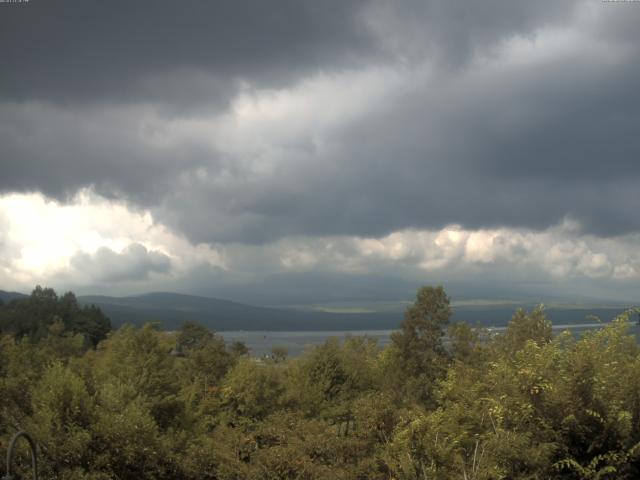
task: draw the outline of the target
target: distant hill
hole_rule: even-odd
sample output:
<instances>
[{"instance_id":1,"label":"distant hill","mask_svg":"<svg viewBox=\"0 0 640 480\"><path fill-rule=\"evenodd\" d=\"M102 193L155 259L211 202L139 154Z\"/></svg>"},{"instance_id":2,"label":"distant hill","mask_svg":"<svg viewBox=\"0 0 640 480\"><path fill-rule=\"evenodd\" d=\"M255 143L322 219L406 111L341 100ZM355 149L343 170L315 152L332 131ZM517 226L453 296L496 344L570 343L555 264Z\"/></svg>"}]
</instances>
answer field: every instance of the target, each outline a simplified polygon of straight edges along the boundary
<instances>
[{"instance_id":1,"label":"distant hill","mask_svg":"<svg viewBox=\"0 0 640 480\"><path fill-rule=\"evenodd\" d=\"M553 305L545 308L545 313L554 326L583 324L585 323L609 322L617 316L627 310L624 306L614 305L599 306L595 305L573 305L569 306ZM493 326L497 327L506 326L516 310L520 308L530 311L538 305L530 303L489 306L464 306L454 307L453 321L463 321L472 325ZM637 320L632 317L632 321Z\"/></svg>"},{"instance_id":2,"label":"distant hill","mask_svg":"<svg viewBox=\"0 0 640 480\"><path fill-rule=\"evenodd\" d=\"M302 331L327 330L362 330L397 329L403 318L402 311L371 312L355 313L260 307L220 299L172 293L151 293L143 295L124 297L90 296L77 297L82 304L94 304L102 309L111 319L114 326L126 323L141 324L147 321L159 321L167 329L176 329L186 320L194 320L218 331L241 330ZM512 305L460 306L454 308L453 320L488 326L503 326L507 324L516 309L521 306L529 310L536 305ZM555 307L545 310L555 325L591 322L589 316L597 316L603 321L609 321L625 309L619 306L582 306Z\"/></svg>"},{"instance_id":3,"label":"distant hill","mask_svg":"<svg viewBox=\"0 0 640 480\"><path fill-rule=\"evenodd\" d=\"M316 312L259 307L225 300L172 293L151 293L143 295L124 297L90 296L79 296L78 301L83 304L94 304L110 317L114 326L126 323L139 324L149 321L159 321L167 329L176 329L186 320L192 320L201 323L214 330L300 330L304 331L321 330L394 329L399 325L402 316L396 313L364 313L360 314Z\"/></svg>"},{"instance_id":4,"label":"distant hill","mask_svg":"<svg viewBox=\"0 0 640 480\"><path fill-rule=\"evenodd\" d=\"M397 311L347 312L261 307L214 298L163 292L123 297L97 296L78 296L80 304L98 306L111 320L114 328L124 324L140 325L149 321L159 321L165 329L177 329L185 320L193 320L217 331L246 330L285 331L311 331L386 330L397 329L404 316L401 307ZM452 321L464 321L472 325L497 326L506 325L516 309L520 306L530 310L535 305L515 303L504 305L490 303L485 306L477 305L459 305L455 307ZM625 309L620 306L572 306L551 306L545 311L555 325L591 322L589 316L594 315L607 322ZM0 291L0 298L5 302L27 296L21 293Z\"/></svg>"},{"instance_id":5,"label":"distant hill","mask_svg":"<svg viewBox=\"0 0 640 480\"><path fill-rule=\"evenodd\" d=\"M24 294L16 292L9 292L1 290L0 291L0 300L5 303L9 303L11 301L15 299L23 298L29 296Z\"/></svg>"}]
</instances>

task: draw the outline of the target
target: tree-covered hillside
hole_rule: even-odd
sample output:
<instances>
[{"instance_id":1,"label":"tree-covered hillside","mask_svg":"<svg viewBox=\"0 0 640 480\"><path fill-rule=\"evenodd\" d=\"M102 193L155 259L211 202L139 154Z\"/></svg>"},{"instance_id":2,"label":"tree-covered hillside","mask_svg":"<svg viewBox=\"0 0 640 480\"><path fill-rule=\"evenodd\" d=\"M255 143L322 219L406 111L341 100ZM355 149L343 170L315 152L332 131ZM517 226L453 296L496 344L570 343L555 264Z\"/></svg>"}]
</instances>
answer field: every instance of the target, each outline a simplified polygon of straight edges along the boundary
<instances>
[{"instance_id":1,"label":"tree-covered hillside","mask_svg":"<svg viewBox=\"0 0 640 480\"><path fill-rule=\"evenodd\" d=\"M299 357L290 359L278 348L268 360L251 359L241 345L226 345L220 337L196 323L186 322L178 333L162 332L153 325L119 328L94 345L85 338L98 338L82 330L92 312L74 308L69 294L59 298L50 290L36 291L29 299L1 307L3 336L0 345L0 437L3 447L18 428L32 432L39 444L43 478L76 479L217 479L221 480L332 479L442 479L640 479L640 350L624 316L605 327L577 339L567 333L553 337L544 310L516 311L505 333L497 334L450 322L450 300L442 288L422 287L388 348L382 349L370 339L355 336L342 342L333 339Z\"/></svg>"},{"instance_id":2,"label":"tree-covered hillside","mask_svg":"<svg viewBox=\"0 0 640 480\"><path fill-rule=\"evenodd\" d=\"M59 298L53 289L37 286L29 296L15 296L7 302L0 300L0 331L4 334L10 334L17 338L27 337L34 341L47 337L50 333L82 335L87 342L94 346L104 339L111 329L111 322L97 306L80 306L76 297L72 292L67 292Z\"/></svg>"}]
</instances>

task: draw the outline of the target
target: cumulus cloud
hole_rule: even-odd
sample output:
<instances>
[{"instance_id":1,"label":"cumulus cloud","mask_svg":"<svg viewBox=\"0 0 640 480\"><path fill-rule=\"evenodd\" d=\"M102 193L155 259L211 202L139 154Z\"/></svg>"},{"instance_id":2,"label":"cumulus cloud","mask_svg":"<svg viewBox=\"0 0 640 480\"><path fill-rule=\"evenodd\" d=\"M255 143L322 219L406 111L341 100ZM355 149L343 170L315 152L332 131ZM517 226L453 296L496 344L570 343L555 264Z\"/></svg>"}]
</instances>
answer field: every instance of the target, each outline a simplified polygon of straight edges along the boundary
<instances>
[{"instance_id":1,"label":"cumulus cloud","mask_svg":"<svg viewBox=\"0 0 640 480\"><path fill-rule=\"evenodd\" d=\"M193 245L180 235L155 222L149 212L130 209L127 205L100 197L91 191L83 190L66 204L48 200L41 194L13 194L0 197L0 284L27 289L38 283L62 285L66 288L79 288L121 286L122 291L151 283L141 284L140 280L152 281L157 278L178 278L187 270L197 265L224 270L223 260L217 251L206 245Z\"/></svg>"},{"instance_id":2,"label":"cumulus cloud","mask_svg":"<svg viewBox=\"0 0 640 480\"><path fill-rule=\"evenodd\" d=\"M329 291L344 291L344 295L379 297L408 294L420 283L447 283L461 296L472 295L469 284L474 283L494 292L501 288L516 295L536 284L546 295L573 283L586 283L600 298L613 294L628 299L640 283L640 257L637 252L638 234L606 238L583 234L573 220L544 230L504 228L468 229L456 224L439 229L402 229L380 237L339 235L311 236L289 236L261 244L226 242L214 244L195 244L157 220L147 211L136 211L124 204L103 198L90 191L84 191L67 204L47 200L40 194L0 196L0 224L2 233L0 245L0 283L8 288L27 289L36 283L53 284L83 292L103 291L119 294L152 290L175 290L243 299L243 292L251 291L254 298L266 298L259 289L276 290L280 299L296 291L307 298L324 296Z\"/></svg>"},{"instance_id":3,"label":"cumulus cloud","mask_svg":"<svg viewBox=\"0 0 640 480\"><path fill-rule=\"evenodd\" d=\"M157 273L164 274L169 273L171 264L170 259L167 255L157 251L148 251L142 244L134 243L124 248L121 252L116 252L106 247L102 247L92 254L80 252L71 257L69 266L81 277L88 277L89 281L94 283L144 280L148 279L150 274Z\"/></svg>"}]
</instances>

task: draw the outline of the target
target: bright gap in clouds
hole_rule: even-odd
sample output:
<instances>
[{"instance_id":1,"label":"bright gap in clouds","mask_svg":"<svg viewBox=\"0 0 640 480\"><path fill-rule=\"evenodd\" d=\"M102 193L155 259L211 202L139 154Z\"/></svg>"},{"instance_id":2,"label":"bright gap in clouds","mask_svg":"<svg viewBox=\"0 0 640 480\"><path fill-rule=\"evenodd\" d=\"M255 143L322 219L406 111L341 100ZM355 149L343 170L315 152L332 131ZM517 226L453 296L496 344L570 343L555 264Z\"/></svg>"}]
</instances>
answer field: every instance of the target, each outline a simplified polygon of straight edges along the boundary
<instances>
[{"instance_id":1,"label":"bright gap in clouds","mask_svg":"<svg viewBox=\"0 0 640 480\"><path fill-rule=\"evenodd\" d=\"M155 222L148 211L134 211L123 203L110 201L99 196L85 188L66 204L47 199L40 193L20 194L15 193L0 197L0 250L2 261L2 284L18 289L30 288L36 283L45 283L51 285L89 286L110 279L97 269L112 271L113 280L127 280L127 269L148 267L146 271L131 272L133 280L147 279L155 273L168 274L174 260L178 260L177 268L194 263L221 265L216 252L208 248L195 246Z\"/></svg>"},{"instance_id":2,"label":"bright gap in clouds","mask_svg":"<svg viewBox=\"0 0 640 480\"><path fill-rule=\"evenodd\" d=\"M122 235L123 221L132 226L143 227L151 227L152 221L149 214L135 215L122 206L110 203L92 196L85 191L77 195L71 204L65 205L46 199L41 194L13 194L0 198L0 209L8 224L5 237L16 249L17 256L13 259L17 268L39 274L54 271L64 267L71 256L78 251L93 252L104 246L119 253L128 243L129 234Z\"/></svg>"},{"instance_id":3,"label":"bright gap in clouds","mask_svg":"<svg viewBox=\"0 0 640 480\"><path fill-rule=\"evenodd\" d=\"M27 291L37 283L81 291L106 291L124 294L142 293L152 290L172 289L193 277L194 272L208 272L217 285L258 282L273 274L283 275L316 272L356 275L382 272L395 277L421 281L453 281L466 278L478 281L488 278L506 283L549 282L553 285L569 280L599 282L607 288L632 287L640 281L640 258L634 246L638 243L637 234L605 239L581 234L577 225L569 221L544 231L504 228L470 230L454 225L437 230L400 230L378 238L365 238L353 236L327 236L323 237L291 236L260 245L233 243L211 245L195 244L156 221L148 211L138 211L121 202L112 202L85 188L67 204L48 200L40 194L11 194L0 197L0 280L4 288Z\"/></svg>"}]
</instances>

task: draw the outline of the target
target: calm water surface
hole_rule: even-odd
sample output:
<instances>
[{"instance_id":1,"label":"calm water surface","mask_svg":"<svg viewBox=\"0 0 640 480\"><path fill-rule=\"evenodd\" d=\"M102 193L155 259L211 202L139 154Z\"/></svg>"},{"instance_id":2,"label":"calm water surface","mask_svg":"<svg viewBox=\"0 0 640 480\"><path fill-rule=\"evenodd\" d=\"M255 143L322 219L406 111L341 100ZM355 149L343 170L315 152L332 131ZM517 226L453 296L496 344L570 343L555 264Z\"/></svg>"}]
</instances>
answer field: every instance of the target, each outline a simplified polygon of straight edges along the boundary
<instances>
[{"instance_id":1,"label":"calm water surface","mask_svg":"<svg viewBox=\"0 0 640 480\"><path fill-rule=\"evenodd\" d=\"M290 356L300 355L307 348L322 344L329 338L334 337L341 339L351 336L364 336L375 339L382 348L390 342L390 335L395 330L359 330L357 331L288 331L279 332L269 331L228 331L218 332L227 342L242 341L249 347L253 356L262 356L270 352L273 347L286 347ZM568 329L578 335L585 331L603 327L609 323L584 323L569 325L554 325L553 329L557 333ZM489 327L490 331L502 331L507 327ZM630 333L638 334L640 330L635 324Z\"/></svg>"}]
</instances>

